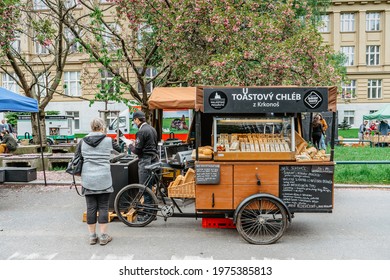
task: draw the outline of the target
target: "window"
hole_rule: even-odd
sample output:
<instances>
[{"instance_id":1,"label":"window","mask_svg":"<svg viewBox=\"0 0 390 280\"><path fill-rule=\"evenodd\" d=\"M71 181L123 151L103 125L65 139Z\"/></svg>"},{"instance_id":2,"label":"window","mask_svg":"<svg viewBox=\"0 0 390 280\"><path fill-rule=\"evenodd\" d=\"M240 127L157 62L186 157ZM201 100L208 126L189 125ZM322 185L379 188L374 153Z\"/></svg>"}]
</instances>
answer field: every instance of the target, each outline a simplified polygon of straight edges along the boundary
<instances>
[{"instance_id":1,"label":"window","mask_svg":"<svg viewBox=\"0 0 390 280\"><path fill-rule=\"evenodd\" d=\"M64 113L68 116L73 116L74 118L74 120L75 130L79 130L80 128L80 120L79 111L67 111Z\"/></svg>"},{"instance_id":2,"label":"window","mask_svg":"<svg viewBox=\"0 0 390 280\"><path fill-rule=\"evenodd\" d=\"M152 68L147 68L144 79L145 83L146 91L147 93L151 93L154 87L153 82L149 81L154 77L155 77L157 73L156 69ZM142 84L138 83L138 92L141 93L142 91L141 85ZM138 70L141 71L141 69Z\"/></svg>"},{"instance_id":3,"label":"window","mask_svg":"<svg viewBox=\"0 0 390 280\"><path fill-rule=\"evenodd\" d=\"M34 0L33 4L34 10L41 10L48 9L47 5L41 0Z\"/></svg>"},{"instance_id":4,"label":"window","mask_svg":"<svg viewBox=\"0 0 390 280\"><path fill-rule=\"evenodd\" d=\"M81 96L81 87L80 76L80 72L76 71L72 72L64 72L64 83L65 95L72 96Z\"/></svg>"},{"instance_id":5,"label":"window","mask_svg":"<svg viewBox=\"0 0 390 280\"><path fill-rule=\"evenodd\" d=\"M141 24L140 24L137 32L138 46L138 48L142 48L144 45L143 41L146 41L150 35L153 31L152 27L144 23L143 23Z\"/></svg>"},{"instance_id":6,"label":"window","mask_svg":"<svg viewBox=\"0 0 390 280\"><path fill-rule=\"evenodd\" d=\"M330 32L330 17L327 13L327 15L321 15L320 20L319 32L324 32L322 33L329 32Z\"/></svg>"},{"instance_id":7,"label":"window","mask_svg":"<svg viewBox=\"0 0 390 280\"><path fill-rule=\"evenodd\" d=\"M48 47L44 46L38 42L35 42L35 48L36 54L49 54L49 50Z\"/></svg>"},{"instance_id":8,"label":"window","mask_svg":"<svg viewBox=\"0 0 390 280\"><path fill-rule=\"evenodd\" d=\"M366 65L379 65L379 46L367 46L366 49Z\"/></svg>"},{"instance_id":9,"label":"window","mask_svg":"<svg viewBox=\"0 0 390 280\"><path fill-rule=\"evenodd\" d=\"M115 92L119 92L119 88L117 82L114 81L114 76L110 71L104 70L101 73L101 92L107 94L114 94Z\"/></svg>"},{"instance_id":10,"label":"window","mask_svg":"<svg viewBox=\"0 0 390 280\"><path fill-rule=\"evenodd\" d=\"M345 112L344 110L344 120L346 120L349 125L354 125L355 111L350 110L346 110Z\"/></svg>"},{"instance_id":11,"label":"window","mask_svg":"<svg viewBox=\"0 0 390 280\"><path fill-rule=\"evenodd\" d=\"M14 33L14 38L12 42L11 43L11 47L18 53L20 53L21 40L20 36L20 32L16 31Z\"/></svg>"},{"instance_id":12,"label":"window","mask_svg":"<svg viewBox=\"0 0 390 280\"><path fill-rule=\"evenodd\" d=\"M113 119L109 125L110 129L115 130L119 129L118 128L118 119L119 121L119 128L126 129L126 121L127 117L123 116L119 116L116 114L119 117L114 117L112 114Z\"/></svg>"},{"instance_id":13,"label":"window","mask_svg":"<svg viewBox=\"0 0 390 280\"><path fill-rule=\"evenodd\" d=\"M345 99L349 99L356 98L356 80L350 80L350 82L348 83L342 83L342 98Z\"/></svg>"},{"instance_id":14,"label":"window","mask_svg":"<svg viewBox=\"0 0 390 280\"><path fill-rule=\"evenodd\" d=\"M69 9L73 7L75 7L79 5L79 1L75 0L65 0L64 3L65 8Z\"/></svg>"},{"instance_id":15,"label":"window","mask_svg":"<svg viewBox=\"0 0 390 280\"><path fill-rule=\"evenodd\" d=\"M376 12L368 12L366 15L366 31L379 31L380 29L380 13Z\"/></svg>"},{"instance_id":16,"label":"window","mask_svg":"<svg viewBox=\"0 0 390 280\"><path fill-rule=\"evenodd\" d=\"M64 33L65 39L69 45L69 52L71 53L78 52L80 48L80 43L75 40L75 37L73 33L68 29L66 29Z\"/></svg>"},{"instance_id":17,"label":"window","mask_svg":"<svg viewBox=\"0 0 390 280\"><path fill-rule=\"evenodd\" d=\"M368 98L371 99L378 99L382 98L381 94L382 86L382 80L368 80Z\"/></svg>"},{"instance_id":18,"label":"window","mask_svg":"<svg viewBox=\"0 0 390 280\"><path fill-rule=\"evenodd\" d=\"M47 94L47 88L49 77L49 75L45 73L38 77L38 81L36 85L35 86L35 92L41 97L45 97Z\"/></svg>"},{"instance_id":19,"label":"window","mask_svg":"<svg viewBox=\"0 0 390 280\"><path fill-rule=\"evenodd\" d=\"M107 23L108 27L104 25L103 27L102 36L103 40L103 44L108 50L113 51L118 49L119 47L119 41L115 35L113 35L113 33L120 34L120 30L121 32L119 25L115 23Z\"/></svg>"},{"instance_id":20,"label":"window","mask_svg":"<svg viewBox=\"0 0 390 280\"><path fill-rule=\"evenodd\" d=\"M119 113L119 112L112 111L108 111L107 118L107 127L118 117ZM125 124L124 127L126 126ZM125 122L126 124L126 121Z\"/></svg>"},{"instance_id":21,"label":"window","mask_svg":"<svg viewBox=\"0 0 390 280\"><path fill-rule=\"evenodd\" d=\"M341 16L341 22L340 20L341 25L340 28L342 32L351 32L355 31L355 17L354 13L342 13Z\"/></svg>"},{"instance_id":22,"label":"window","mask_svg":"<svg viewBox=\"0 0 390 280\"><path fill-rule=\"evenodd\" d=\"M17 79L17 77L15 73L11 74L13 75L11 76L5 73L3 73L2 76L2 87L6 88L7 89L16 93L20 92L19 91L19 88L16 81Z\"/></svg>"},{"instance_id":23,"label":"window","mask_svg":"<svg viewBox=\"0 0 390 280\"><path fill-rule=\"evenodd\" d=\"M352 46L343 46L345 47L341 47L340 51L345 55L346 59L344 63L344 66L353 66L354 64L354 47Z\"/></svg>"}]
</instances>

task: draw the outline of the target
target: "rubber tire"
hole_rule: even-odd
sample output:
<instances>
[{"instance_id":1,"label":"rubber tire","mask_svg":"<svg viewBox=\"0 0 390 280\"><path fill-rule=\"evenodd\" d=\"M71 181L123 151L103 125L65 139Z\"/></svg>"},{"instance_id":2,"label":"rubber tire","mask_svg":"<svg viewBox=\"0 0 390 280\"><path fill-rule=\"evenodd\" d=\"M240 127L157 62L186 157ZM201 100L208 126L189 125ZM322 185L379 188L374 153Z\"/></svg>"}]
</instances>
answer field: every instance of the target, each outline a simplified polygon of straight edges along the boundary
<instances>
[{"instance_id":1,"label":"rubber tire","mask_svg":"<svg viewBox=\"0 0 390 280\"><path fill-rule=\"evenodd\" d=\"M157 214L158 206L158 201L154 193L150 189L145 186L141 184L132 184L126 186L119 191L115 198L114 205L115 212L120 221L121 221L128 226L133 227L143 227L147 225L152 222L155 218ZM138 206L140 197L136 197L138 193L139 194L144 192L148 193L151 197L154 203L147 208L152 209L148 211L149 217L143 221L137 221L137 214L143 211L142 207ZM130 211L134 211L135 218L131 221L127 219L127 215ZM138 201L134 201L135 197Z\"/></svg>"},{"instance_id":2,"label":"rubber tire","mask_svg":"<svg viewBox=\"0 0 390 280\"><path fill-rule=\"evenodd\" d=\"M252 244L261 245L266 245L274 243L282 237L288 226L288 221L287 212L283 205L273 198L258 196L248 201L238 209L236 227L243 239Z\"/></svg>"}]
</instances>

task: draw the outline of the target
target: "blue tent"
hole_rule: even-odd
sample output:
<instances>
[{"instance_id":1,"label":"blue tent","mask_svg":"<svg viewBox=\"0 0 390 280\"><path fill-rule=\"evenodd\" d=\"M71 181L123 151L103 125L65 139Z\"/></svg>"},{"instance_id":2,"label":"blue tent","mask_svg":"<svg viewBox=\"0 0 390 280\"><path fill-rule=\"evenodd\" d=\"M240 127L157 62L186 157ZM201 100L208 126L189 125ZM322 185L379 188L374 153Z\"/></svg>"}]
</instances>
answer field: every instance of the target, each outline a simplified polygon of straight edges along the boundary
<instances>
[{"instance_id":1,"label":"blue tent","mask_svg":"<svg viewBox=\"0 0 390 280\"><path fill-rule=\"evenodd\" d=\"M38 103L35 99L23 96L13 92L4 88L0 87L0 112L8 112L6 111L15 112L37 112L39 111L38 107Z\"/></svg>"},{"instance_id":2,"label":"blue tent","mask_svg":"<svg viewBox=\"0 0 390 280\"><path fill-rule=\"evenodd\" d=\"M35 99L23 96L13 92L7 89L0 87L0 112L30 112L35 113L39 112L38 102ZM43 154L42 140L41 133L39 133L41 151L41 155L43 170L45 185L47 185ZM38 117L38 126L40 126L39 121Z\"/></svg>"}]
</instances>

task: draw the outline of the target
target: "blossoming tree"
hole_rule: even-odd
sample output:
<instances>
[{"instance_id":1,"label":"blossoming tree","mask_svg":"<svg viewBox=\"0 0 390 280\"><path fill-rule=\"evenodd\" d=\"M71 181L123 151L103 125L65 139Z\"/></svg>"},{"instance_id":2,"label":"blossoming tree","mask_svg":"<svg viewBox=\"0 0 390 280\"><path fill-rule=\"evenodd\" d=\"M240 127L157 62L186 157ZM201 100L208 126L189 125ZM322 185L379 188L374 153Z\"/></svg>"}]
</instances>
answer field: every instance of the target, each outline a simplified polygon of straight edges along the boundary
<instances>
[{"instance_id":1,"label":"blossoming tree","mask_svg":"<svg viewBox=\"0 0 390 280\"><path fill-rule=\"evenodd\" d=\"M91 1L79 0L76 6L81 4L87 11L81 16L77 16L77 9L66 14L65 22L94 62L99 63L111 72L121 89L104 98L123 99L123 93L127 93L142 106L144 111L148 113L149 86L207 85L338 85L345 73L341 60L329 47L324 45L321 35L318 31L313 11L319 7L313 5L318 1L287 1L187 0L108 0L103 6Z\"/></svg>"},{"instance_id":2,"label":"blossoming tree","mask_svg":"<svg viewBox=\"0 0 390 280\"><path fill-rule=\"evenodd\" d=\"M0 6L0 70L17 84L18 88L22 89L25 96L37 99L39 106L39 114L32 114L32 131L34 143L39 143L39 137L38 129L41 130L42 139L46 139L45 118L45 114L44 110L52 99L55 93L62 94L62 89L60 87L62 77L68 56L75 41L66 34L65 26L60 19L62 17L51 17L48 9L39 9L27 1L11 0L2 0ZM56 3L55 8L58 15L62 14L67 10L63 1L58 0L52 1ZM33 50L28 48L20 41L21 35L28 38L34 43ZM38 119L39 117L41 126L42 127L38 128Z\"/></svg>"}]
</instances>

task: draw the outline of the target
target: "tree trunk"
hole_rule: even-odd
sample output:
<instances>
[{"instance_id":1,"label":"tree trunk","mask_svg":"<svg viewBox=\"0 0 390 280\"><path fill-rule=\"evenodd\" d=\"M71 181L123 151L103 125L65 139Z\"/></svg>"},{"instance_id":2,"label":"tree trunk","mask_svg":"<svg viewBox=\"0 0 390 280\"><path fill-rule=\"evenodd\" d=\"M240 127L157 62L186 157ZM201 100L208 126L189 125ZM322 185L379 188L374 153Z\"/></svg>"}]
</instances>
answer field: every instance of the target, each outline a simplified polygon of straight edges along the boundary
<instances>
[{"instance_id":1,"label":"tree trunk","mask_svg":"<svg viewBox=\"0 0 390 280\"><path fill-rule=\"evenodd\" d=\"M43 111L39 111L39 113L32 113L31 116L32 133L33 139L33 143L37 145L39 145L42 138L42 144L45 145L46 145L46 137L45 118L45 112ZM40 137L38 129L38 116L40 122L41 140Z\"/></svg>"},{"instance_id":2,"label":"tree trunk","mask_svg":"<svg viewBox=\"0 0 390 280\"><path fill-rule=\"evenodd\" d=\"M145 114L145 116L146 122L150 124L151 118L151 112L149 108L147 103L142 105L142 110Z\"/></svg>"}]
</instances>

